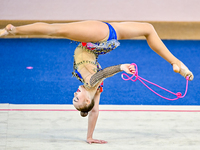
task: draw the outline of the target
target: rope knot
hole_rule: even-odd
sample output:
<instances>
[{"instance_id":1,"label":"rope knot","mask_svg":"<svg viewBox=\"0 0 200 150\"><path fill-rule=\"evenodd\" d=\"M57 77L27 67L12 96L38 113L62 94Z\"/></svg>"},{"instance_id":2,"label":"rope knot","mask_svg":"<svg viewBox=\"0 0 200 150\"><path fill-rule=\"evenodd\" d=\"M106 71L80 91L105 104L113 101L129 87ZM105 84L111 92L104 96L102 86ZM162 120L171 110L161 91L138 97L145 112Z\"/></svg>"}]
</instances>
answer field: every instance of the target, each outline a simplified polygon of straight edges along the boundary
<instances>
[{"instance_id":1,"label":"rope knot","mask_svg":"<svg viewBox=\"0 0 200 150\"><path fill-rule=\"evenodd\" d=\"M181 92L177 92L176 95L178 98L181 98L182 96Z\"/></svg>"}]
</instances>

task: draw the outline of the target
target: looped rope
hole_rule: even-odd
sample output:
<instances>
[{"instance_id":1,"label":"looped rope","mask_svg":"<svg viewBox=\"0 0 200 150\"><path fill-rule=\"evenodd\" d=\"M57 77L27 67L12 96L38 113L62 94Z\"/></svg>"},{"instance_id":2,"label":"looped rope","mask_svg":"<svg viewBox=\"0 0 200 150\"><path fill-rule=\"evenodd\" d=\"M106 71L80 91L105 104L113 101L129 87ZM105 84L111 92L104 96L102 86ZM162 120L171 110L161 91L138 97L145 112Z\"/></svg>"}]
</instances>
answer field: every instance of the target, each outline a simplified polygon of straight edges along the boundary
<instances>
[{"instance_id":1,"label":"looped rope","mask_svg":"<svg viewBox=\"0 0 200 150\"><path fill-rule=\"evenodd\" d=\"M126 74L127 73L122 73L122 79L126 81L129 80L133 81L134 82L138 80L143 84L151 91L155 94L167 100L173 101L178 99L181 98L185 97L186 94L188 89L188 84L189 76L186 77L186 87L184 95L182 97L182 93L180 92L174 93L158 85L143 78L138 75L138 69L136 64L134 63L130 64L135 66L135 72L131 77ZM176 95L176 98L172 99L165 97L159 94L153 90L143 82L144 81L160 88L174 95ZM128 78L124 78L125 75ZM132 78L136 77L135 78L135 79Z\"/></svg>"}]
</instances>

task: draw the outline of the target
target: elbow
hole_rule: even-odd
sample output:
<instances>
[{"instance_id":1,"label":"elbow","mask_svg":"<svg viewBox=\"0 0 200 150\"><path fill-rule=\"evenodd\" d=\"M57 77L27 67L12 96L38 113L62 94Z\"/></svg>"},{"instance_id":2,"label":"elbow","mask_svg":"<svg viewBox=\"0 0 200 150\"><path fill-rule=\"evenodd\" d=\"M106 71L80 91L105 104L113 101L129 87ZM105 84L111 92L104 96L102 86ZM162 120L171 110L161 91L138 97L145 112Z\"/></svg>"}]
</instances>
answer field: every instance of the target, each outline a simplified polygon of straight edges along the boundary
<instances>
[{"instance_id":1,"label":"elbow","mask_svg":"<svg viewBox=\"0 0 200 150\"><path fill-rule=\"evenodd\" d=\"M99 113L99 109L93 109L90 111L90 115L97 115L98 117Z\"/></svg>"}]
</instances>

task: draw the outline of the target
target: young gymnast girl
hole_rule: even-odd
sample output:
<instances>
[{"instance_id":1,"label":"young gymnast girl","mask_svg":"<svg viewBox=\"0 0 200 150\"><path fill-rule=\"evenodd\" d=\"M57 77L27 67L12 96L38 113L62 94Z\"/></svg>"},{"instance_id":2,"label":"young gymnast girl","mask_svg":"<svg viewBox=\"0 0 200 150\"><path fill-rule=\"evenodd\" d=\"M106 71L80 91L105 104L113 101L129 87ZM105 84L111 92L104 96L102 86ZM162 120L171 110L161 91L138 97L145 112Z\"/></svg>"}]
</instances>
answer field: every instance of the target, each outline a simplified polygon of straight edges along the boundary
<instances>
[{"instance_id":1,"label":"young gymnast girl","mask_svg":"<svg viewBox=\"0 0 200 150\"><path fill-rule=\"evenodd\" d=\"M82 116L87 116L89 111L88 124L87 143L107 143L103 140L97 140L93 139L93 134L96 123L98 117L99 109L99 104L101 89L101 84L104 79L113 75L123 70L124 71L130 74L134 74L135 68L129 64L125 64L113 66L103 69L102 69L97 61L98 55L105 54L111 51L116 48L119 44L118 40L125 39L132 39L138 36L145 36L149 46L159 55L171 64L175 72L180 74L184 77L189 76L189 81L193 80L193 75L191 71L179 60L169 51L158 36L152 25L148 23L129 22L115 23L109 23L98 21L83 21L79 22L58 24L36 23L23 26L15 27L10 24L5 27L5 29L0 30L0 36L5 36L9 34L18 35L45 35L63 37L72 40L76 41L81 42L76 49L74 53L74 68L73 75L79 79L83 83L74 94L73 103L76 109L80 110Z\"/></svg>"}]
</instances>

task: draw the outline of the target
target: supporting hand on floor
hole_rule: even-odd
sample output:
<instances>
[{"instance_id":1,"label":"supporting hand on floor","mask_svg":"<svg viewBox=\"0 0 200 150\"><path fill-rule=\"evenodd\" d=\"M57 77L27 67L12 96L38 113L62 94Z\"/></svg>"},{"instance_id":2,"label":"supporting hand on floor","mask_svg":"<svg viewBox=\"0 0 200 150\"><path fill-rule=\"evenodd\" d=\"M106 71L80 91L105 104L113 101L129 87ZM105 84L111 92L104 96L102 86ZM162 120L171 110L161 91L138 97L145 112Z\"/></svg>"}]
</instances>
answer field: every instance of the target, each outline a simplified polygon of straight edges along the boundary
<instances>
[{"instance_id":1,"label":"supporting hand on floor","mask_svg":"<svg viewBox=\"0 0 200 150\"><path fill-rule=\"evenodd\" d=\"M88 140L87 138L87 143L92 144L93 143L102 144L106 144L107 142L108 141L94 139L90 138Z\"/></svg>"}]
</instances>

